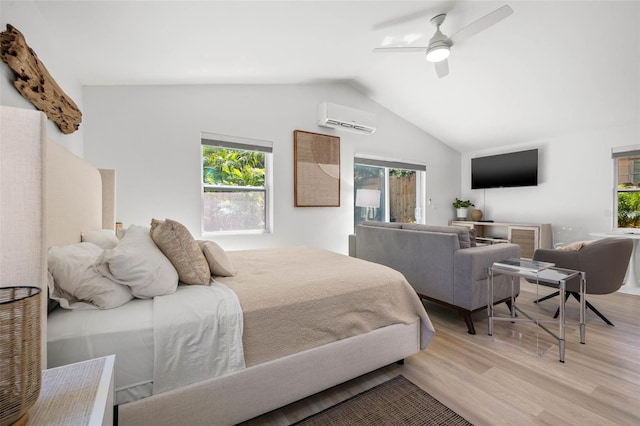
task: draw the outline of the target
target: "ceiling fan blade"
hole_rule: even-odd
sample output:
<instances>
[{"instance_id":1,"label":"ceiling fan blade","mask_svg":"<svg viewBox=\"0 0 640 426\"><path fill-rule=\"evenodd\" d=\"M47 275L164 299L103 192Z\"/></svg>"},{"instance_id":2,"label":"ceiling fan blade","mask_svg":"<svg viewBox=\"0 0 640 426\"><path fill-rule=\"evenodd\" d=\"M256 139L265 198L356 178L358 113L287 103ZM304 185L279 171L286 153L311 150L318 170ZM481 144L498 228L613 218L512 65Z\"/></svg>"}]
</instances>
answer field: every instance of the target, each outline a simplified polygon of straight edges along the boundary
<instances>
[{"instance_id":1,"label":"ceiling fan blade","mask_svg":"<svg viewBox=\"0 0 640 426\"><path fill-rule=\"evenodd\" d=\"M432 8L420 11L387 20L374 25L372 29L375 31L404 24L410 22L432 15L433 13Z\"/></svg>"},{"instance_id":2,"label":"ceiling fan blade","mask_svg":"<svg viewBox=\"0 0 640 426\"><path fill-rule=\"evenodd\" d=\"M426 18L430 18L437 13L446 13L454 8L457 1L447 0L441 0L427 8L411 12L403 15L388 19L379 23L374 25L372 29L376 31L398 26Z\"/></svg>"},{"instance_id":3,"label":"ceiling fan blade","mask_svg":"<svg viewBox=\"0 0 640 426\"><path fill-rule=\"evenodd\" d=\"M373 49L373 53L412 53L425 53L427 49L427 46L413 46L409 47L382 47Z\"/></svg>"},{"instance_id":4,"label":"ceiling fan blade","mask_svg":"<svg viewBox=\"0 0 640 426\"><path fill-rule=\"evenodd\" d=\"M436 72L438 78L442 78L448 75L449 73L448 61L447 62L447 59L434 63Z\"/></svg>"},{"instance_id":5,"label":"ceiling fan blade","mask_svg":"<svg viewBox=\"0 0 640 426\"><path fill-rule=\"evenodd\" d=\"M449 38L453 46L454 45L460 43L478 33L488 28L509 16L513 13L512 7L505 5L484 16L464 27Z\"/></svg>"}]
</instances>

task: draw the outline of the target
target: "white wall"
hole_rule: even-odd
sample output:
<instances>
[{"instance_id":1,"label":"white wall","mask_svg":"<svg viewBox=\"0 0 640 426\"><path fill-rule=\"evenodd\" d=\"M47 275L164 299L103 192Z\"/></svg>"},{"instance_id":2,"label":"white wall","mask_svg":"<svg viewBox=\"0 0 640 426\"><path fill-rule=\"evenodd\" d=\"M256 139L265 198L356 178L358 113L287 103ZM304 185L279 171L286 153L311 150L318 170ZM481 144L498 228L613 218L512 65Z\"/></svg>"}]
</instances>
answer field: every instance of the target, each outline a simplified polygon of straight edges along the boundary
<instances>
[{"instance_id":1,"label":"white wall","mask_svg":"<svg viewBox=\"0 0 640 426\"><path fill-rule=\"evenodd\" d=\"M441 143L346 85L338 84L307 85L171 86L146 86L84 87L85 121L85 158L102 168L117 169L117 220L123 222L125 227L131 224L148 225L152 218L171 218L184 223L195 236L200 238L201 220L200 175L200 131L273 141L274 169L273 181L274 217L273 235L242 235L213 237L226 249L303 245L319 247L343 253L347 252L347 235L353 231L353 153L374 155L402 160L417 160L427 164L427 196L433 203L426 208L427 223L444 224L454 216L450 203L460 190L460 154ZM296 129L341 136L341 208L295 208L293 197L293 133ZM330 101L376 113L378 117L378 131L372 135L359 135L320 127L316 124L318 103Z\"/></svg>"},{"instance_id":2,"label":"white wall","mask_svg":"<svg viewBox=\"0 0 640 426\"><path fill-rule=\"evenodd\" d=\"M612 147L635 145L640 139L640 128L636 124L625 127L618 127L561 136L502 148L498 150L470 152L462 154L462 196L471 199L484 213L484 218L500 222L539 223L552 223L555 243L574 241L593 238L590 233L611 231L613 226L614 194ZM470 158L527 149L539 148L539 186L531 187L470 190Z\"/></svg>"},{"instance_id":3,"label":"white wall","mask_svg":"<svg viewBox=\"0 0 640 426\"><path fill-rule=\"evenodd\" d=\"M35 3L31 1L13 2L1 1L0 6L0 31L6 31L6 24L11 24L23 34L27 43L33 50L60 87L76 104L83 113L82 88L76 77L71 60L70 52L65 51L64 46L55 43L54 35L42 17ZM36 110L36 108L18 92L13 83L15 75L8 65L0 60L0 104L2 105ZM54 122L47 120L47 136L52 140L66 147L77 155L82 156L84 123L81 123L80 128L72 134L66 135L61 132Z\"/></svg>"},{"instance_id":4,"label":"white wall","mask_svg":"<svg viewBox=\"0 0 640 426\"><path fill-rule=\"evenodd\" d=\"M100 166L118 169L118 219L128 224L148 222L151 217L172 217L184 221L197 236L200 228L199 163L199 132L204 131L273 141L275 154L274 235L217 237L228 248L306 244L346 252L346 235L352 231L352 161L354 152L399 159L424 161L427 165L427 198L433 202L424 208L429 224L444 224L455 215L450 203L457 195L470 199L485 212L485 218L500 221L553 224L556 242L589 238L589 233L611 230L613 222L613 163L610 158L611 147L637 144L640 139L639 124L553 137L491 150L468 152L461 155L345 85L131 87L81 87L75 75L70 54L55 39L55 33L42 18L35 1L1 1L0 6L0 30L5 30L7 22L18 28L61 87L83 111L83 121L78 132L66 136L49 120L47 127L48 137ZM342 189L340 208L293 208L292 135L294 128L341 135ZM540 184L536 188L470 190L470 157L540 147ZM371 136L361 136L317 127L315 120L317 104L325 99L377 113L379 117L379 131ZM30 109L35 109L13 86L14 74L5 63L1 63L0 104Z\"/></svg>"}]
</instances>

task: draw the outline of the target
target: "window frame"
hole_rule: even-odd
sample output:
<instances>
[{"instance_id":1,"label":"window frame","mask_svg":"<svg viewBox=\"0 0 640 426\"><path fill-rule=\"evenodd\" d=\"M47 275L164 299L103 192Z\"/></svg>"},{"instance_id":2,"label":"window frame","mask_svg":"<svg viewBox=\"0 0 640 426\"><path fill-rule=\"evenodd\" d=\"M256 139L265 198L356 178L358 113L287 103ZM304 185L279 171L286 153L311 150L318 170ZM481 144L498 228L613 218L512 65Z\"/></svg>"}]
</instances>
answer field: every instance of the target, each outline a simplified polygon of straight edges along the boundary
<instances>
[{"instance_id":1,"label":"window frame","mask_svg":"<svg viewBox=\"0 0 640 426\"><path fill-rule=\"evenodd\" d=\"M200 208L201 226L201 231L203 235L235 235L258 234L272 233L273 215L272 209L273 203L272 185L273 161L273 142L268 141L211 133L201 132L200 155L200 192L201 204ZM206 188L214 188L222 192L264 192L264 220L265 224L264 229L209 231L205 230L204 215L205 201L204 196ZM207 146L247 151L258 151L264 153L265 157L264 160L265 174L263 187L257 187L205 184L203 177L202 165L203 161L203 146Z\"/></svg>"},{"instance_id":2,"label":"window frame","mask_svg":"<svg viewBox=\"0 0 640 426\"><path fill-rule=\"evenodd\" d=\"M370 156L365 154L356 154L354 157L354 174L356 165L384 168L384 192L383 196L384 202L384 217L388 219L384 222L389 222L390 218L390 206L391 204L389 190L389 183L390 169L395 169L412 170L416 172L416 208L420 208L420 216L419 221L416 217L416 223L426 224L426 212L424 207L426 198L426 164L386 158ZM354 198L353 207L356 208L355 203L355 193L357 189L354 181Z\"/></svg>"},{"instance_id":3,"label":"window frame","mask_svg":"<svg viewBox=\"0 0 640 426\"><path fill-rule=\"evenodd\" d=\"M640 181L637 187L620 188L619 185L620 170L619 169L619 160L627 158L633 161L640 161L640 146L630 146L632 147L612 148L613 170L613 209L612 228L614 231L619 230L631 231L640 233L640 228L619 227L618 215L619 209L619 194L622 193L635 192L640 193ZM634 173L630 173L630 176L634 176L639 175Z\"/></svg>"}]
</instances>

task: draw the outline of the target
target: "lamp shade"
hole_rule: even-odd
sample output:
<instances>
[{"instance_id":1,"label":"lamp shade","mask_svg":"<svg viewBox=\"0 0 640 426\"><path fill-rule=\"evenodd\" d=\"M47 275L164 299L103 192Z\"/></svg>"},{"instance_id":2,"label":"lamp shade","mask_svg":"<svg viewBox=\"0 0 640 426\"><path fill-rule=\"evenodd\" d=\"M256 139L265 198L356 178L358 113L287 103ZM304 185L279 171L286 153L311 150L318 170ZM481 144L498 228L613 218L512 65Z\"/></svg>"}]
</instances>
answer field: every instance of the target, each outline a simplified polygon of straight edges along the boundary
<instances>
[{"instance_id":1,"label":"lamp shade","mask_svg":"<svg viewBox=\"0 0 640 426\"><path fill-rule=\"evenodd\" d=\"M426 59L430 62L436 63L447 59L450 54L450 49L451 43L447 37L441 32L438 24L438 28L436 32L429 42L426 54Z\"/></svg>"},{"instance_id":2,"label":"lamp shade","mask_svg":"<svg viewBox=\"0 0 640 426\"><path fill-rule=\"evenodd\" d=\"M368 189L357 189L356 194L356 198L355 205L358 207L371 207L378 208L380 205L380 190Z\"/></svg>"},{"instance_id":3,"label":"lamp shade","mask_svg":"<svg viewBox=\"0 0 640 426\"><path fill-rule=\"evenodd\" d=\"M443 42L439 42L429 46L426 55L426 59L430 62L437 63L435 62L440 62L446 59L450 54L450 50L449 45Z\"/></svg>"},{"instance_id":4,"label":"lamp shade","mask_svg":"<svg viewBox=\"0 0 640 426\"><path fill-rule=\"evenodd\" d=\"M0 287L0 425L10 425L18 421L23 422L28 414L28 410L35 404L39 396L41 384L40 335L40 289L36 287L22 286L18 287Z\"/></svg>"}]
</instances>

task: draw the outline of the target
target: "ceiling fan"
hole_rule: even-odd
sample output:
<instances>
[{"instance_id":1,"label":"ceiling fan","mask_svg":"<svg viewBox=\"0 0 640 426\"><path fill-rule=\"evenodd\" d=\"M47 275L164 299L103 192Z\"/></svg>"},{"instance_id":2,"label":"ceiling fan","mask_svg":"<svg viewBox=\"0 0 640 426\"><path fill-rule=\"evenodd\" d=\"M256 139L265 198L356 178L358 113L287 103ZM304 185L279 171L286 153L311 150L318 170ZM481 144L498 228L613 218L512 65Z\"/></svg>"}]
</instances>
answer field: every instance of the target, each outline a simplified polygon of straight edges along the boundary
<instances>
[{"instance_id":1,"label":"ceiling fan","mask_svg":"<svg viewBox=\"0 0 640 426\"><path fill-rule=\"evenodd\" d=\"M426 59L430 62L434 63L437 76L441 78L449 74L449 70L447 58L450 54L450 47L464 42L469 38L499 22L512 14L513 10L510 6L504 5L464 27L450 37L448 37L440 31L440 27L446 18L446 14L440 14L433 17L430 21L436 28L436 32L430 40L427 46L403 46L405 47L394 46L382 47L374 49L374 53L399 52L417 52L426 53Z\"/></svg>"}]
</instances>

